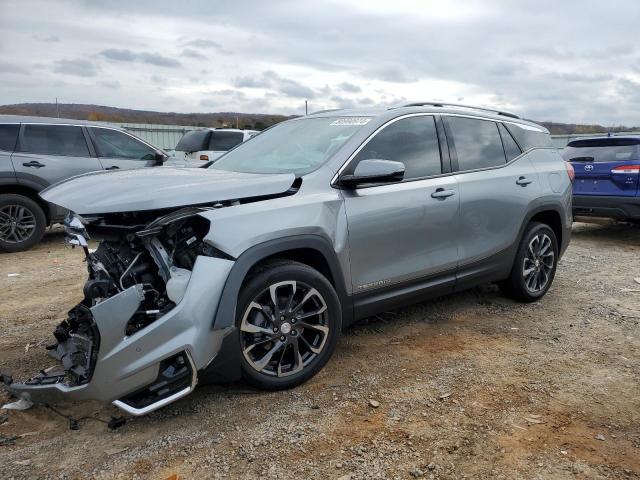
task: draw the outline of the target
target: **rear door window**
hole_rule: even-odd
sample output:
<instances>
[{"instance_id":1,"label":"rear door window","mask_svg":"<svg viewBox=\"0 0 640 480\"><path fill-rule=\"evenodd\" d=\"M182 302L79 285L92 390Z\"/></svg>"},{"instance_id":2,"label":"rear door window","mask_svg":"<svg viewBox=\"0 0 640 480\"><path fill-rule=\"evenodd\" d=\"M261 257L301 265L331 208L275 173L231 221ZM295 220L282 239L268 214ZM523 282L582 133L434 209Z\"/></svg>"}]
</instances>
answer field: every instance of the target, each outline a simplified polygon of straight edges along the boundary
<instances>
[{"instance_id":1,"label":"rear door window","mask_svg":"<svg viewBox=\"0 0 640 480\"><path fill-rule=\"evenodd\" d=\"M0 127L0 150L11 152L13 152L16 144L20 126L19 124L2 124Z\"/></svg>"},{"instance_id":2,"label":"rear door window","mask_svg":"<svg viewBox=\"0 0 640 480\"><path fill-rule=\"evenodd\" d=\"M149 146L127 134L116 130L92 127L91 129L98 156L104 158L117 158L137 160L151 160L155 159L156 151Z\"/></svg>"},{"instance_id":3,"label":"rear door window","mask_svg":"<svg viewBox=\"0 0 640 480\"><path fill-rule=\"evenodd\" d=\"M505 153L497 125L494 121L451 116L446 118L450 131L458 162L458 169L462 171L473 170L498 166L506 163Z\"/></svg>"},{"instance_id":4,"label":"rear door window","mask_svg":"<svg viewBox=\"0 0 640 480\"><path fill-rule=\"evenodd\" d=\"M232 149L243 141L244 133L239 132L212 131L210 136L208 150L215 151L227 151Z\"/></svg>"},{"instance_id":5,"label":"rear door window","mask_svg":"<svg viewBox=\"0 0 640 480\"><path fill-rule=\"evenodd\" d=\"M19 152L32 153L47 155L55 155L89 157L90 154L82 128L78 126L56 125L26 124L20 140Z\"/></svg>"},{"instance_id":6,"label":"rear door window","mask_svg":"<svg viewBox=\"0 0 640 480\"><path fill-rule=\"evenodd\" d=\"M372 138L357 155L350 165L347 173L352 173L359 161L369 159L381 159L402 162L405 166L404 180L420 178L441 174L442 170L440 150L434 117L430 115L421 115L400 119L387 126Z\"/></svg>"}]
</instances>

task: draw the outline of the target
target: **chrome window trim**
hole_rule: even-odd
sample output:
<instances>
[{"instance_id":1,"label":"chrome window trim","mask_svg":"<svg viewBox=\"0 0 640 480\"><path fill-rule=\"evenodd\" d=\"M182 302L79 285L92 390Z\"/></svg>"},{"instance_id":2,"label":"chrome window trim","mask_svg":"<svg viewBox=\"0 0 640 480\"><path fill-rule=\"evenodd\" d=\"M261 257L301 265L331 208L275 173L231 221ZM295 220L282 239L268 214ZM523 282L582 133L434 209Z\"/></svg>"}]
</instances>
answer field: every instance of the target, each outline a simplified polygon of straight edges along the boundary
<instances>
[{"instance_id":1,"label":"chrome window trim","mask_svg":"<svg viewBox=\"0 0 640 480\"><path fill-rule=\"evenodd\" d=\"M392 119L382 125L369 135L357 149L351 154L332 178L330 185L335 188L340 188L337 182L338 178L347 167L353 159L369 141L383 129L389 125L401 119L417 116L434 116L439 115L442 117L453 116L488 121L495 123L508 123L528 130L546 133L543 129L520 123L506 120L501 120L474 115L455 113L423 112L400 115ZM409 182L449 176L504 168L517 161L526 154L537 149L549 149L556 150L556 147L533 147L523 152L518 156L503 164L499 165L471 170L460 170L424 177L414 178L397 182L386 183L382 185L374 185L366 187L359 187L356 189L367 188L373 188L386 185L396 185Z\"/></svg>"}]
</instances>

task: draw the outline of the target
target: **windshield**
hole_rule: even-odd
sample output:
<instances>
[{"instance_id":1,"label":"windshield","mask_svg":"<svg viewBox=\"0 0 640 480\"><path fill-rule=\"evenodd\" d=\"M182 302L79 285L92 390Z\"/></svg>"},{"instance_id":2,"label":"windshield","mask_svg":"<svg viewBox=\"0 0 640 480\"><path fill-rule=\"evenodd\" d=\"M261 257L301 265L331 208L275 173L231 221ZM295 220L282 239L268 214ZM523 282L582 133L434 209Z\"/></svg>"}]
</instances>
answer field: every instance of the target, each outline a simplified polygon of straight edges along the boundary
<instances>
[{"instance_id":1,"label":"windshield","mask_svg":"<svg viewBox=\"0 0 640 480\"><path fill-rule=\"evenodd\" d=\"M321 165L358 130L370 120L369 118L357 117L303 118L276 125L235 148L212 164L209 168L248 173L293 173L298 176L311 172Z\"/></svg>"}]
</instances>

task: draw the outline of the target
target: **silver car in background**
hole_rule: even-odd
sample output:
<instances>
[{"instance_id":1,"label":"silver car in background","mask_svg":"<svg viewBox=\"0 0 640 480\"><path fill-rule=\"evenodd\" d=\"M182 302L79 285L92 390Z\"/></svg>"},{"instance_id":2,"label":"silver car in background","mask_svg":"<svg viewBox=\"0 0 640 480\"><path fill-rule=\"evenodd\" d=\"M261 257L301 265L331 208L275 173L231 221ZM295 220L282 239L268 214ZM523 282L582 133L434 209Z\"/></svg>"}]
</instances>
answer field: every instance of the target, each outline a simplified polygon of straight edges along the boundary
<instances>
[{"instance_id":1,"label":"silver car in background","mask_svg":"<svg viewBox=\"0 0 640 480\"><path fill-rule=\"evenodd\" d=\"M13 394L48 403L65 399L95 399L111 402L134 415L144 414L191 393L199 380L244 380L261 389L293 388L316 374L329 361L342 329L361 317L489 282L498 282L507 295L528 303L542 298L552 284L558 261L569 243L571 219L571 178L566 165L544 128L505 112L419 101L386 109L327 111L283 122L233 150L206 169L156 169L84 175L42 191L43 199L72 211L65 224L72 243L85 249L89 275L82 300L54 332L56 343L48 348L61 365L21 383L6 375L5 384ZM94 252L88 248L89 238L102 240Z\"/></svg>"},{"instance_id":2,"label":"silver car in background","mask_svg":"<svg viewBox=\"0 0 640 480\"><path fill-rule=\"evenodd\" d=\"M63 220L67 210L43 200L38 194L47 187L68 178L90 172L109 170L125 170L163 165L169 158L165 152L124 130L117 127L77 120L5 115L0 115L0 251L12 252L26 250L40 241L47 226Z\"/></svg>"}]
</instances>

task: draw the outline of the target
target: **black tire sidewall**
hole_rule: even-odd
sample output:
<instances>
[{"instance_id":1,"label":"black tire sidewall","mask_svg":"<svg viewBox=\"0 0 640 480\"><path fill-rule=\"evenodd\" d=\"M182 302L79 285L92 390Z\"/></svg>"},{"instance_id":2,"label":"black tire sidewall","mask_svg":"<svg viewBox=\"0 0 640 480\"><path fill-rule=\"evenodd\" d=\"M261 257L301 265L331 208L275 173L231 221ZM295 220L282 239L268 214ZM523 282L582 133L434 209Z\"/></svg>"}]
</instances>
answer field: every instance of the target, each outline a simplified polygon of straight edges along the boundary
<instances>
[{"instance_id":1,"label":"black tire sidewall","mask_svg":"<svg viewBox=\"0 0 640 480\"><path fill-rule=\"evenodd\" d=\"M42 239L47 225L46 217L40 205L30 198L19 194L0 194L0 208L9 205L19 205L28 209L33 213L35 221L35 231L27 240L17 243L9 243L0 239L0 251L9 252L17 252L26 250L32 247Z\"/></svg>"},{"instance_id":2,"label":"black tire sidewall","mask_svg":"<svg viewBox=\"0 0 640 480\"><path fill-rule=\"evenodd\" d=\"M552 285L555 275L559 258L559 252L557 240L555 233L548 225L540 223L532 223L528 227L523 236L516 256L509 281L509 288L513 296L520 301L531 302L538 300L544 296ZM532 238L541 233L545 233L551 240L554 253L554 265L545 288L538 292L531 292L527 289L524 278L522 274L522 267L528 246Z\"/></svg>"},{"instance_id":3,"label":"black tire sidewall","mask_svg":"<svg viewBox=\"0 0 640 480\"><path fill-rule=\"evenodd\" d=\"M340 301L331 283L318 271L306 265L296 262L284 262L282 263L275 263L253 277L244 285L239 296L236 317L236 326L238 330L238 347L240 351L241 367L244 379L254 386L262 389L275 390L292 388L308 380L321 370L331 357L335 348L341 332L342 316ZM261 292L272 284L290 280L302 282L316 289L323 297L327 306L329 327L329 337L322 352L312 362L299 373L287 377L279 378L259 373L247 362L242 353L240 323L246 309L252 300Z\"/></svg>"}]
</instances>

